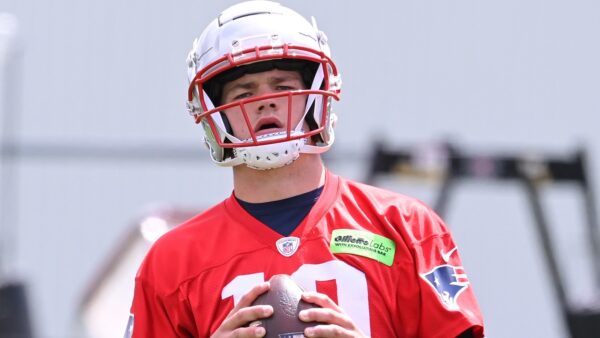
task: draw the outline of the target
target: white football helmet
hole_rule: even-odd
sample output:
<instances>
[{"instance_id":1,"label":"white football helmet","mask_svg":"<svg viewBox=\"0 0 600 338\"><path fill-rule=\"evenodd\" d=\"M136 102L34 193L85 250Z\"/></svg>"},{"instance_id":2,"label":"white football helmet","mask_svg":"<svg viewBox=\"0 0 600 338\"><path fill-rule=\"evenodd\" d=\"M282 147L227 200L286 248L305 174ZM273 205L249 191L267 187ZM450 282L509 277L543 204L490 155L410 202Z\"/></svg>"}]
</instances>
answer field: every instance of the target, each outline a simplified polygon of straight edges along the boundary
<instances>
[{"instance_id":1,"label":"white football helmet","mask_svg":"<svg viewBox=\"0 0 600 338\"><path fill-rule=\"evenodd\" d=\"M340 100L341 78L335 65L330 57L330 51L325 34L317 28L314 17L311 24L298 13L275 2L267 1L246 1L228 8L212 21L195 41L187 59L189 85L187 106L190 113L204 129L206 143L211 153L212 160L222 166L233 166L243 164L256 169L272 169L291 163L302 153L321 153L327 151L334 141L333 126L337 117L331 110L332 99ZM226 104L220 103L223 84L246 74L275 69L299 71L305 84L306 89L281 92L242 99ZM288 112L288 122L284 131L257 136L249 122L246 104L272 98L286 97L289 103L295 95L307 96L304 117L296 126L290 126L291 112ZM237 106L247 122L251 137L243 140L235 136L222 110Z\"/></svg>"}]
</instances>

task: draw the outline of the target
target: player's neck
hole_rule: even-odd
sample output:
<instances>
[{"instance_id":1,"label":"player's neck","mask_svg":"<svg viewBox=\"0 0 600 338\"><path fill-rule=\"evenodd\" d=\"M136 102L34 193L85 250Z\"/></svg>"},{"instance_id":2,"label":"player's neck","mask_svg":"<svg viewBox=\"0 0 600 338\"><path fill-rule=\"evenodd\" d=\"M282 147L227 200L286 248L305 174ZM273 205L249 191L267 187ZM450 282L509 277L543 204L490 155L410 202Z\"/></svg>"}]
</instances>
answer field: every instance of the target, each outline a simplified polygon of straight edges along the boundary
<instances>
[{"instance_id":1,"label":"player's neck","mask_svg":"<svg viewBox=\"0 0 600 338\"><path fill-rule=\"evenodd\" d=\"M257 203L279 200L302 194L315 189L323 185L325 180L325 169L323 164L319 155L311 154L302 154L299 158L291 164L280 168L268 170L255 170L242 165L234 167L234 189L236 197L246 202Z\"/></svg>"}]
</instances>

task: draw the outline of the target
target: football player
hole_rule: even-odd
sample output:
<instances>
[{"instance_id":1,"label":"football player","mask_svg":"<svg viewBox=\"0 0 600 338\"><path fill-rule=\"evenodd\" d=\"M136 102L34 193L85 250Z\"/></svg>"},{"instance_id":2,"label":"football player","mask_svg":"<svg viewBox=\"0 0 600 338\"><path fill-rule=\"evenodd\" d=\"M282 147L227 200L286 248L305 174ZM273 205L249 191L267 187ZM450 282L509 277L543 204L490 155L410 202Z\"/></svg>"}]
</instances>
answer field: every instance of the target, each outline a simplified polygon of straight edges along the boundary
<instances>
[{"instance_id":1,"label":"football player","mask_svg":"<svg viewBox=\"0 0 600 338\"><path fill-rule=\"evenodd\" d=\"M306 290L303 300L321 306L302 311L299 316L302 321L316 323L303 331L306 337L416 337L428 338L483 337L482 316L452 237L444 222L429 208L415 199L339 177L325 168L320 155L333 145L336 116L330 105L339 98L342 83L339 71L332 59L327 37L316 25L292 10L271 1L246 1L228 8L212 21L195 41L187 59L189 83L188 102L189 112L203 129L212 162L233 169L233 192L230 197L165 234L152 247L138 271L128 333L135 337L263 337L266 329L246 324L272 315L273 307L266 305L252 306L253 300L269 288L268 279L275 274L288 274Z\"/></svg>"}]
</instances>

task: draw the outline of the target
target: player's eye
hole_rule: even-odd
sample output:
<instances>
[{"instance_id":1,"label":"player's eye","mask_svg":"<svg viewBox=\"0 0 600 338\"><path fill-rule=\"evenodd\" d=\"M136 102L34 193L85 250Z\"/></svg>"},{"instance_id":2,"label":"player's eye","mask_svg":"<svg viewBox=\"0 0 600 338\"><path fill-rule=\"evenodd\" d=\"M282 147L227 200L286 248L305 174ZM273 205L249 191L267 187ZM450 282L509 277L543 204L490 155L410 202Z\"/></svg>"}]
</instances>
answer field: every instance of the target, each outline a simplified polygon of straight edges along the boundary
<instances>
[{"instance_id":1,"label":"player's eye","mask_svg":"<svg viewBox=\"0 0 600 338\"><path fill-rule=\"evenodd\" d=\"M250 92L241 92L243 93L239 93L232 97L234 101L239 100L252 96L252 93Z\"/></svg>"},{"instance_id":2,"label":"player's eye","mask_svg":"<svg viewBox=\"0 0 600 338\"><path fill-rule=\"evenodd\" d=\"M292 86L286 85L278 85L277 87L276 85L276 90L281 91L286 91L295 90L296 88Z\"/></svg>"}]
</instances>

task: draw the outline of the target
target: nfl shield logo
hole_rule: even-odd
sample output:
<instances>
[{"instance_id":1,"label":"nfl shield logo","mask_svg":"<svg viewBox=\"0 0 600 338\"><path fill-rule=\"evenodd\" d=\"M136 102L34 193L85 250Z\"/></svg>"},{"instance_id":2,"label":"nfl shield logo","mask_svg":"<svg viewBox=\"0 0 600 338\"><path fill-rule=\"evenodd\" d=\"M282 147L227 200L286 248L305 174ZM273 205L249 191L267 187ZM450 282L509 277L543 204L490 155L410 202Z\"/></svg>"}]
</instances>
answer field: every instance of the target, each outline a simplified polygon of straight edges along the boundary
<instances>
[{"instance_id":1,"label":"nfl shield logo","mask_svg":"<svg viewBox=\"0 0 600 338\"><path fill-rule=\"evenodd\" d=\"M286 257L289 257L293 255L297 250L299 246L300 240L299 238L295 237L286 237L279 239L276 243L277 250L278 250L280 254Z\"/></svg>"}]
</instances>

